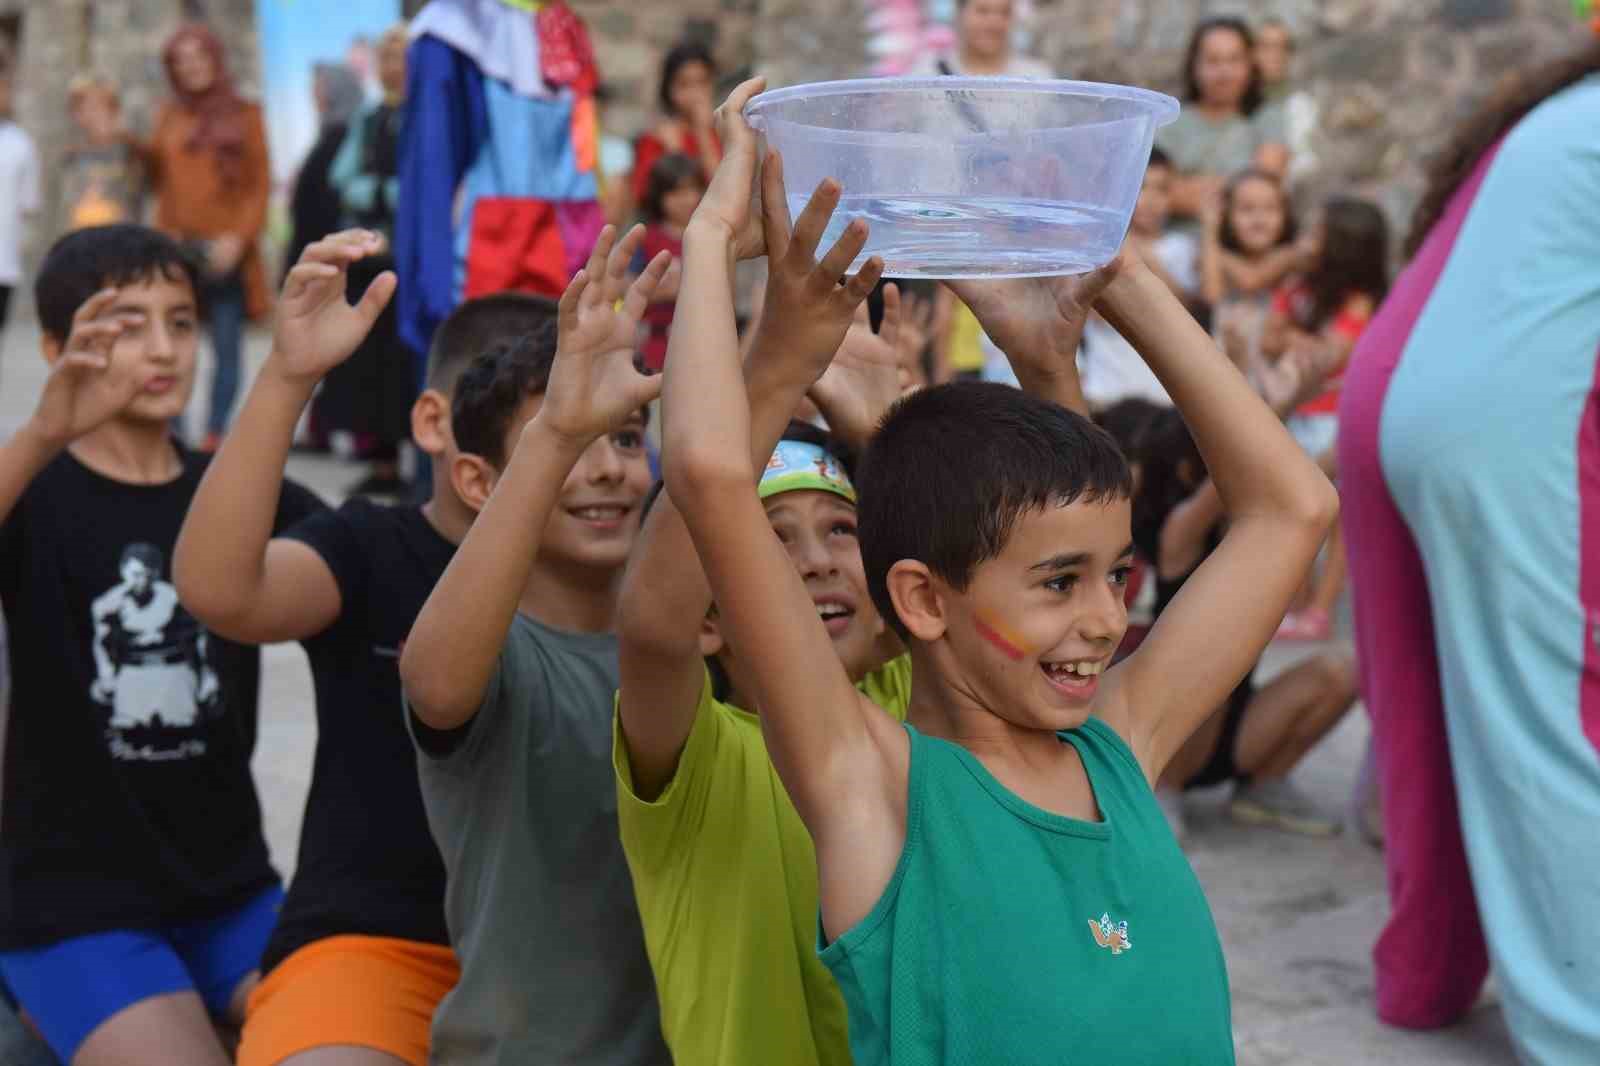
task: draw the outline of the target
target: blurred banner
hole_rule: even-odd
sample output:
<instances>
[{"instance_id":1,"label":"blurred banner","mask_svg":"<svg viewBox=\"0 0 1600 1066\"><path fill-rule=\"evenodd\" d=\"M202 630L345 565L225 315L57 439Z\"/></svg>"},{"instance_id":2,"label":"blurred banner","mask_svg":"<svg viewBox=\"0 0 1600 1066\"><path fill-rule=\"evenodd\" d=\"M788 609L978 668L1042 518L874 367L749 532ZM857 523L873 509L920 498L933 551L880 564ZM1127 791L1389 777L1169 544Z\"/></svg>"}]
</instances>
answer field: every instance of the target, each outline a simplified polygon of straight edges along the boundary
<instances>
[{"instance_id":1,"label":"blurred banner","mask_svg":"<svg viewBox=\"0 0 1600 1066\"><path fill-rule=\"evenodd\" d=\"M313 65L321 63L341 63L351 67L366 87L368 99L377 99L373 47L378 35L401 18L401 0L256 0L258 30L262 57L262 97L265 110L274 181L280 188L289 181L317 137L319 120L313 92Z\"/></svg>"}]
</instances>

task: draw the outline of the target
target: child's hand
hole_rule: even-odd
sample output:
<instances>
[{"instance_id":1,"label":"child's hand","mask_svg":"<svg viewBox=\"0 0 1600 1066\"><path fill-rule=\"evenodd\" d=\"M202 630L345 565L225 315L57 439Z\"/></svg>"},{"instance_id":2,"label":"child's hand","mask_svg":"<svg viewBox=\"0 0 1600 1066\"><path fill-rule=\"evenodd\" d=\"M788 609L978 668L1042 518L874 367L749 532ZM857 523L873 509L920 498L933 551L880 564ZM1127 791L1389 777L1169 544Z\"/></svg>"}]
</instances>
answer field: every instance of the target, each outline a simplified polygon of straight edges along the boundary
<instances>
[{"instance_id":1,"label":"child's hand","mask_svg":"<svg viewBox=\"0 0 1600 1066\"><path fill-rule=\"evenodd\" d=\"M740 84L715 113L716 128L723 150L723 157L689 225L713 227L725 233L739 259L756 257L766 252L761 225L753 216L752 205L756 176L756 136L743 115L744 108L750 99L765 88L765 78L757 77Z\"/></svg>"},{"instance_id":2,"label":"child's hand","mask_svg":"<svg viewBox=\"0 0 1600 1066\"><path fill-rule=\"evenodd\" d=\"M71 331L48 376L31 424L39 439L52 447L63 447L111 419L131 403L144 383L129 367L115 367L111 353L126 324L112 313L119 291L107 287L85 301L73 316Z\"/></svg>"},{"instance_id":3,"label":"child's hand","mask_svg":"<svg viewBox=\"0 0 1600 1066\"><path fill-rule=\"evenodd\" d=\"M904 379L918 379L922 377L921 361L932 334L935 309L934 301L908 293L898 297L900 306L897 343ZM885 324L887 321L887 296L886 292ZM909 384L909 380L902 380L902 386Z\"/></svg>"},{"instance_id":4,"label":"child's hand","mask_svg":"<svg viewBox=\"0 0 1600 1066\"><path fill-rule=\"evenodd\" d=\"M884 288L884 314L879 333L872 333L866 303L858 304L855 316L834 359L808 394L828 422L830 429L857 448L864 446L908 383L908 375L900 360L899 337L902 327L902 308L897 286L890 284Z\"/></svg>"},{"instance_id":5,"label":"child's hand","mask_svg":"<svg viewBox=\"0 0 1600 1066\"><path fill-rule=\"evenodd\" d=\"M815 257L816 248L838 204L841 187L830 179L819 185L796 223L791 226L783 185L781 157L772 152L764 168L762 205L764 242L768 250L769 271L755 352L780 354L785 380L809 388L827 369L857 313L881 276L883 264L877 257L870 258L856 276L844 279L844 272L864 246L869 231L865 221L853 220L819 264Z\"/></svg>"},{"instance_id":6,"label":"child's hand","mask_svg":"<svg viewBox=\"0 0 1600 1066\"><path fill-rule=\"evenodd\" d=\"M559 301L559 340L542 409L529 426L540 423L562 438L584 447L657 397L663 379L642 374L635 368L634 359L640 319L673 262L670 252L660 252L630 286L627 282L627 268L645 231L638 225L619 242L614 227L604 227L585 268L576 275Z\"/></svg>"},{"instance_id":7,"label":"child's hand","mask_svg":"<svg viewBox=\"0 0 1600 1066\"><path fill-rule=\"evenodd\" d=\"M1082 275L985 281L955 280L947 283L974 313L987 335L1003 351L1020 378L1030 373L1046 378L1069 372L1075 375L1077 352L1082 332L1097 299L1116 278L1136 268L1145 269L1136 252L1127 246L1106 266Z\"/></svg>"},{"instance_id":8,"label":"child's hand","mask_svg":"<svg viewBox=\"0 0 1600 1066\"><path fill-rule=\"evenodd\" d=\"M365 338L395 292L397 281L395 273L386 270L374 280L354 307L346 301L348 267L356 261L383 250L382 236L363 230L350 230L328 236L308 246L287 276L277 310L271 362L283 379L303 385L312 385L345 360Z\"/></svg>"}]
</instances>

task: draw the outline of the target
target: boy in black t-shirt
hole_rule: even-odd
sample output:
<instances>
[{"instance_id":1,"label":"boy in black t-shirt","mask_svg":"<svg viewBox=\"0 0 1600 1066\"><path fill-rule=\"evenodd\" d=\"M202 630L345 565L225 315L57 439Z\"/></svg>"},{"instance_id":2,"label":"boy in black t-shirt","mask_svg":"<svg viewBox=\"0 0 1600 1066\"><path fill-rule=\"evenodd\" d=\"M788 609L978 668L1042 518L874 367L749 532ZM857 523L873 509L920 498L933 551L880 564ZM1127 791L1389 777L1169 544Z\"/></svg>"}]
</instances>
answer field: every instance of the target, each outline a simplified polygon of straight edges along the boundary
<instances>
[{"instance_id":1,"label":"boy in black t-shirt","mask_svg":"<svg viewBox=\"0 0 1600 1066\"><path fill-rule=\"evenodd\" d=\"M170 238L142 226L122 225L80 230L57 241L40 268L35 294L50 373L34 415L0 450L0 599L12 621L0 843L0 977L62 1063L226 1063L210 1019L239 1020L282 894L268 858L249 761L256 737L259 653L209 636L178 600L168 569L178 531L205 465L172 438L169 426L187 405L194 378L198 341L195 272ZM265 503L268 523L280 529L321 507L315 497L291 482Z\"/></svg>"},{"instance_id":2,"label":"boy in black t-shirt","mask_svg":"<svg viewBox=\"0 0 1600 1066\"><path fill-rule=\"evenodd\" d=\"M351 230L309 246L286 280L271 354L195 499L176 554L175 578L192 610L217 632L251 644L299 640L309 654L317 697L318 741L296 872L262 963L264 979L250 999L238 1060L241 1066L267 1066L315 1049L330 1063L339 1055L381 1053L403 1063L426 1066L433 1011L460 975L444 918L445 869L426 822L413 750L402 719L398 660L407 632L475 515L456 489L450 473L458 455L449 425L452 394L465 365L494 344L554 327L554 301L510 292L466 302L438 328L430 352L427 388L412 409L413 434L433 464L433 495L425 505L383 506L359 497L273 536L269 504L278 492L294 426L320 379L354 351L394 290L393 275L380 275L354 308L344 299L350 266L382 249L375 235Z\"/></svg>"}]
</instances>

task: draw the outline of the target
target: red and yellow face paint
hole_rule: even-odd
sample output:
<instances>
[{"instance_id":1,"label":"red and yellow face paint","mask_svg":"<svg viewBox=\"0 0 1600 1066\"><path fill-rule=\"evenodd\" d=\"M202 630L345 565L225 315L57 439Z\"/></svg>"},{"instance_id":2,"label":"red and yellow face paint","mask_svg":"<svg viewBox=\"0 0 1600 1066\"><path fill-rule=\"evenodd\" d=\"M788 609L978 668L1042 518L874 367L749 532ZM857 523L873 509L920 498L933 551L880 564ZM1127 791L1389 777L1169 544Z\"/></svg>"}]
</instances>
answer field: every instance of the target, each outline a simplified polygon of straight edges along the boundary
<instances>
[{"instance_id":1,"label":"red and yellow face paint","mask_svg":"<svg viewBox=\"0 0 1600 1066\"><path fill-rule=\"evenodd\" d=\"M1028 656L1025 642L1001 622L985 613L979 613L974 617L976 633L1013 661L1018 663Z\"/></svg>"}]
</instances>

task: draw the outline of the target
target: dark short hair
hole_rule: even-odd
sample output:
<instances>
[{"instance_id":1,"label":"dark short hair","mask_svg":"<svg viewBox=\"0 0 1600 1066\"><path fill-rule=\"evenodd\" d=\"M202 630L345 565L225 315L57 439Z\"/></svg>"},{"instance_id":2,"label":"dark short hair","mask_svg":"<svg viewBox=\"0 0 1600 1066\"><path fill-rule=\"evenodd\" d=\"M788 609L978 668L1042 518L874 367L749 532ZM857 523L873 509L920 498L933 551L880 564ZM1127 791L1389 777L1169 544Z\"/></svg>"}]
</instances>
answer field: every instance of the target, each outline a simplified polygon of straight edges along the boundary
<instances>
[{"instance_id":1,"label":"dark short hair","mask_svg":"<svg viewBox=\"0 0 1600 1066\"><path fill-rule=\"evenodd\" d=\"M1254 36L1248 24L1241 18L1230 16L1218 16L1201 20L1195 27L1189 41L1184 62L1183 72L1185 100L1193 103L1201 98L1195 70L1203 41L1209 33L1219 30L1235 33L1242 39L1248 56L1251 72L1246 90L1240 102L1240 110L1245 116L1253 115L1263 102L1260 70L1254 62Z\"/></svg>"},{"instance_id":2,"label":"dark short hair","mask_svg":"<svg viewBox=\"0 0 1600 1066\"><path fill-rule=\"evenodd\" d=\"M1147 166L1147 169L1151 168L1160 167L1171 169L1173 165L1171 158L1159 145L1152 147Z\"/></svg>"},{"instance_id":3,"label":"dark short hair","mask_svg":"<svg viewBox=\"0 0 1600 1066\"><path fill-rule=\"evenodd\" d=\"M505 466L505 437L526 398L542 393L547 387L555 356L558 334L555 319L550 319L534 330L498 343L473 359L460 373L455 383L451 409L452 432L459 451L480 456L497 468Z\"/></svg>"},{"instance_id":4,"label":"dark short hair","mask_svg":"<svg viewBox=\"0 0 1600 1066\"><path fill-rule=\"evenodd\" d=\"M1085 500L1090 502L1132 496L1130 468L1112 438L1086 418L1014 388L996 383L958 382L923 389L897 401L868 446L858 478L858 533L869 591L883 618L904 638L909 636L888 595L887 573L898 560L917 559L959 591L966 588L979 565L999 555L1020 518L1028 511Z\"/></svg>"},{"instance_id":5,"label":"dark short hair","mask_svg":"<svg viewBox=\"0 0 1600 1066\"><path fill-rule=\"evenodd\" d=\"M1257 180L1270 184L1278 191L1283 208L1284 218L1284 228L1275 247L1279 247L1292 243L1296 238L1298 225L1288 191L1277 176L1266 171L1252 168L1239 172L1228 179L1223 188L1221 219L1218 234L1218 242L1223 249L1237 254L1246 252L1233 226L1232 215L1234 198L1239 187L1247 181Z\"/></svg>"},{"instance_id":6,"label":"dark short hair","mask_svg":"<svg viewBox=\"0 0 1600 1066\"><path fill-rule=\"evenodd\" d=\"M667 52L663 60L658 91L658 99L663 112L669 115L673 113L670 88L674 78L681 68L692 63L699 63L705 65L715 81L718 69L711 51L705 44L697 40L689 40L678 43Z\"/></svg>"},{"instance_id":7,"label":"dark short hair","mask_svg":"<svg viewBox=\"0 0 1600 1066\"><path fill-rule=\"evenodd\" d=\"M663 201L667 195L689 181L695 181L703 190L707 184L703 167L698 161L680 153L668 153L659 158L652 166L648 174L645 193L641 205L641 209L647 220L653 222L664 221Z\"/></svg>"},{"instance_id":8,"label":"dark short hair","mask_svg":"<svg viewBox=\"0 0 1600 1066\"><path fill-rule=\"evenodd\" d=\"M541 330L547 324L555 324L558 302L545 296L519 292L501 292L464 301L453 310L435 330L428 353L427 386L449 394L464 368L495 346Z\"/></svg>"},{"instance_id":9,"label":"dark short hair","mask_svg":"<svg viewBox=\"0 0 1600 1066\"><path fill-rule=\"evenodd\" d=\"M134 542L125 547L119 559L119 570L130 561L136 561L159 577L165 571L165 557L160 548L147 542Z\"/></svg>"},{"instance_id":10,"label":"dark short hair","mask_svg":"<svg viewBox=\"0 0 1600 1066\"><path fill-rule=\"evenodd\" d=\"M197 266L172 238L154 229L134 224L117 224L79 229L62 237L50 248L40 267L34 287L37 316L43 334L63 342L71 333L73 316L87 299L104 288L151 281L158 276L170 282L186 282L198 295L199 287Z\"/></svg>"}]
</instances>

